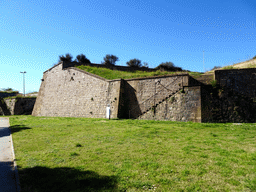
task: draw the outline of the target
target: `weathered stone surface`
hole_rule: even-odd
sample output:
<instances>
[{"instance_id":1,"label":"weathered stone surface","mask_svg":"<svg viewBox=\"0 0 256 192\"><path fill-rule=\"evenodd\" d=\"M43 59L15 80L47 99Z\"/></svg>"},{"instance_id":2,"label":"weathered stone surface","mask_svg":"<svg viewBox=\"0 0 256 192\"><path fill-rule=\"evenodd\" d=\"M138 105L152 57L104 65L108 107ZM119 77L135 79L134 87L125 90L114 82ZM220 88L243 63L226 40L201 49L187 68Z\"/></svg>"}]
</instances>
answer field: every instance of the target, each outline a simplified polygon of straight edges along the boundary
<instances>
[{"instance_id":1,"label":"weathered stone surface","mask_svg":"<svg viewBox=\"0 0 256 192\"><path fill-rule=\"evenodd\" d=\"M200 85L195 87L185 87L183 93L179 91L179 92L168 98L160 104L150 110L138 118L142 119L166 120L177 121L182 121L187 122L185 121L201 122L201 89Z\"/></svg>"},{"instance_id":2,"label":"weathered stone surface","mask_svg":"<svg viewBox=\"0 0 256 192\"><path fill-rule=\"evenodd\" d=\"M229 87L223 87L219 86L213 89L211 86L206 86L202 88L202 122L238 122L236 123L243 122L256 122L256 103L254 99L249 96L245 96L244 94L240 94Z\"/></svg>"},{"instance_id":3,"label":"weathered stone surface","mask_svg":"<svg viewBox=\"0 0 256 192\"><path fill-rule=\"evenodd\" d=\"M6 99L1 99L0 110L0 115L31 115L33 110L34 105L36 100L36 98L8 98Z\"/></svg>"},{"instance_id":4,"label":"weathered stone surface","mask_svg":"<svg viewBox=\"0 0 256 192\"><path fill-rule=\"evenodd\" d=\"M246 96L252 97L256 97L256 68L249 68L247 69L238 69L220 70L216 70L214 76L218 83L222 86L228 87L235 91L239 94L242 94Z\"/></svg>"},{"instance_id":5,"label":"weathered stone surface","mask_svg":"<svg viewBox=\"0 0 256 192\"><path fill-rule=\"evenodd\" d=\"M136 118L143 114L147 111L154 106L158 104L183 87L188 85L188 80L189 76L187 74L183 75L176 75L164 77L147 78L135 79L126 80L127 82L125 88L128 91L127 98L129 105L128 109L129 111L129 117L134 118Z\"/></svg>"},{"instance_id":6,"label":"weathered stone surface","mask_svg":"<svg viewBox=\"0 0 256 192\"><path fill-rule=\"evenodd\" d=\"M254 73L247 70L244 74L240 71L227 72L224 70L215 74L216 81L224 82L233 82L224 84L225 89L204 85L187 74L171 75L163 77L152 77L131 79L125 80L121 79L117 80L107 80L103 78L70 66L68 64L64 68L61 63L45 71L34 109L32 115L39 116L87 117L102 118L106 118L106 108L109 104L111 108L111 118L132 118L179 121L208 122L256 122L256 113L255 94L255 87L253 83L243 90L242 80L248 83ZM234 78L231 74L237 74L239 78ZM243 76L250 73L250 78Z\"/></svg>"},{"instance_id":7,"label":"weathered stone surface","mask_svg":"<svg viewBox=\"0 0 256 192\"><path fill-rule=\"evenodd\" d=\"M59 64L45 72L43 78L34 109L32 115L39 116L59 116L84 117L105 118L106 114L106 108L109 104L111 107L111 118L126 118L130 117L137 118L143 108L144 112L150 108L155 104L158 104L175 92L184 86L189 84L189 74L172 75L161 77L141 78L125 80L107 80L103 78L72 67L65 68L60 64Z\"/></svg>"},{"instance_id":8,"label":"weathered stone surface","mask_svg":"<svg viewBox=\"0 0 256 192\"><path fill-rule=\"evenodd\" d=\"M117 118L120 87L120 81L109 81L103 78L91 74L75 68L68 68L63 70L61 65L57 65L57 66L45 72L43 78L36 103L33 111L32 115L39 116L53 116L76 117L84 117L105 118L106 114L106 108L109 104L111 107L111 118Z\"/></svg>"}]
</instances>

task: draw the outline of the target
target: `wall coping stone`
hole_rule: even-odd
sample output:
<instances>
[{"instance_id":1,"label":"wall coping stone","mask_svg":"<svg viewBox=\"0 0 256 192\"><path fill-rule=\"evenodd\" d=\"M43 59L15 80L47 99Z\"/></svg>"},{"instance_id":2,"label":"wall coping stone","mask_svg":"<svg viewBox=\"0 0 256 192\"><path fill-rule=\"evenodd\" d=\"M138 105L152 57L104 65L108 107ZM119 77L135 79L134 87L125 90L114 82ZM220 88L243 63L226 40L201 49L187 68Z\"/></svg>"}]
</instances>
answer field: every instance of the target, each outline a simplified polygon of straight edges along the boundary
<instances>
[{"instance_id":1,"label":"wall coping stone","mask_svg":"<svg viewBox=\"0 0 256 192\"><path fill-rule=\"evenodd\" d=\"M109 81L108 80L104 78L99 76L85 71L77 68L75 67L70 67L62 70L65 70L72 69L86 74L97 78L105 81Z\"/></svg>"},{"instance_id":2,"label":"wall coping stone","mask_svg":"<svg viewBox=\"0 0 256 192\"><path fill-rule=\"evenodd\" d=\"M44 73L48 72L57 66L63 63L62 61L60 62L47 70L42 73Z\"/></svg>"},{"instance_id":3,"label":"wall coping stone","mask_svg":"<svg viewBox=\"0 0 256 192\"><path fill-rule=\"evenodd\" d=\"M172 74L168 75L156 76L142 77L135 78L129 79L123 79L126 81L140 80L149 79L154 79L163 78L177 76L189 76L189 74L187 73L180 73L178 74Z\"/></svg>"},{"instance_id":4,"label":"wall coping stone","mask_svg":"<svg viewBox=\"0 0 256 192\"><path fill-rule=\"evenodd\" d=\"M246 71L247 69L247 71L256 70L256 68L240 68L236 69L218 69L213 72L222 71L235 71L242 70Z\"/></svg>"}]
</instances>

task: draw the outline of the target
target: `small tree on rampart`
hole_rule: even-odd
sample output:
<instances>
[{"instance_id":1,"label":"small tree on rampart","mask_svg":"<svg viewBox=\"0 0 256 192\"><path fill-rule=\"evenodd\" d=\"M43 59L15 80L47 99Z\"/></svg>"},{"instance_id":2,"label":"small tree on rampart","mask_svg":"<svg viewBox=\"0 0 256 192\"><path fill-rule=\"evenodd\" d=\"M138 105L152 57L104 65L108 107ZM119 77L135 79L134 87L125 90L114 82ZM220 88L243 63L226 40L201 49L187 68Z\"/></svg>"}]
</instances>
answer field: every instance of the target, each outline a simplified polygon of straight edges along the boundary
<instances>
[{"instance_id":1,"label":"small tree on rampart","mask_svg":"<svg viewBox=\"0 0 256 192\"><path fill-rule=\"evenodd\" d=\"M10 92L14 91L16 90L12 90L14 89L7 87L9 88L2 88L1 91Z\"/></svg>"},{"instance_id":2,"label":"small tree on rampart","mask_svg":"<svg viewBox=\"0 0 256 192\"><path fill-rule=\"evenodd\" d=\"M64 56L65 55L60 55L59 58L59 62L63 61L72 62L72 60L73 56L69 53L68 53Z\"/></svg>"},{"instance_id":3,"label":"small tree on rampart","mask_svg":"<svg viewBox=\"0 0 256 192\"><path fill-rule=\"evenodd\" d=\"M76 56L76 60L74 61L85 64L87 63L91 63L89 59L83 54L78 55Z\"/></svg>"},{"instance_id":4,"label":"small tree on rampart","mask_svg":"<svg viewBox=\"0 0 256 192\"><path fill-rule=\"evenodd\" d=\"M107 67L114 66L117 60L118 62L119 58L117 56L108 54L103 58L104 60L105 61L101 63L107 66Z\"/></svg>"},{"instance_id":5,"label":"small tree on rampart","mask_svg":"<svg viewBox=\"0 0 256 192\"><path fill-rule=\"evenodd\" d=\"M143 62L142 68L149 68L149 64L147 62Z\"/></svg>"},{"instance_id":6,"label":"small tree on rampart","mask_svg":"<svg viewBox=\"0 0 256 192\"><path fill-rule=\"evenodd\" d=\"M132 59L126 63L129 67L134 68L138 68L142 67L141 60L134 58L136 59Z\"/></svg>"},{"instance_id":7,"label":"small tree on rampart","mask_svg":"<svg viewBox=\"0 0 256 192\"><path fill-rule=\"evenodd\" d=\"M175 66L173 62L162 62L161 64L156 67L156 69L160 70L171 71L182 71L182 68L178 67Z\"/></svg>"},{"instance_id":8,"label":"small tree on rampart","mask_svg":"<svg viewBox=\"0 0 256 192\"><path fill-rule=\"evenodd\" d=\"M219 69L222 67L220 66L215 66L209 71Z\"/></svg>"}]
</instances>

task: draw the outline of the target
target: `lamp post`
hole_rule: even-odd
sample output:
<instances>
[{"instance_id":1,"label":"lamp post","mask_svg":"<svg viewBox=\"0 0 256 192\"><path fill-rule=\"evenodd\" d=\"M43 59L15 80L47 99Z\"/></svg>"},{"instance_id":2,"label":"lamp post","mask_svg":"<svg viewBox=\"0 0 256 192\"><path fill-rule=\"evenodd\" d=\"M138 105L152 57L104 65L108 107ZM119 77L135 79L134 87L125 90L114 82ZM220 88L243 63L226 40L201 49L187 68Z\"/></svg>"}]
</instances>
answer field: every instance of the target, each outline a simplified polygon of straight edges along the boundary
<instances>
[{"instance_id":1,"label":"lamp post","mask_svg":"<svg viewBox=\"0 0 256 192\"><path fill-rule=\"evenodd\" d=\"M207 72L205 71L204 58L204 50L203 53L203 62L204 72Z\"/></svg>"},{"instance_id":2,"label":"lamp post","mask_svg":"<svg viewBox=\"0 0 256 192\"><path fill-rule=\"evenodd\" d=\"M25 75L26 71L22 72L19 72L23 74L23 92L25 98Z\"/></svg>"}]
</instances>

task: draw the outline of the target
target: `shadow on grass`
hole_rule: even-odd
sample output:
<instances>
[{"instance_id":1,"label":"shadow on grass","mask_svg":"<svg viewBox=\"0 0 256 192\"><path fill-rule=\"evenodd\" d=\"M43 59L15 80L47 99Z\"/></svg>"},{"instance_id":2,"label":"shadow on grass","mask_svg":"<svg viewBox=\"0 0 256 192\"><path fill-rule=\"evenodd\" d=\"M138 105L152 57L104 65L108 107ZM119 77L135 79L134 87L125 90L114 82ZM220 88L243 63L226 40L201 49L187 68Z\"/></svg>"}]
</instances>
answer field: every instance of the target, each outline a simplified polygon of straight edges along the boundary
<instances>
[{"instance_id":1,"label":"shadow on grass","mask_svg":"<svg viewBox=\"0 0 256 192\"><path fill-rule=\"evenodd\" d=\"M65 167L57 168L52 168L36 166L37 167L23 169L19 169L19 174L21 186L21 190L25 192L37 191L38 192L68 192L73 191L80 192L86 191L90 192L99 191L118 191L117 186L117 176L104 176L100 175L95 172L91 171L81 171L77 169Z\"/></svg>"},{"instance_id":2,"label":"shadow on grass","mask_svg":"<svg viewBox=\"0 0 256 192\"><path fill-rule=\"evenodd\" d=\"M23 130L32 129L30 127L26 127L22 125L16 125L8 127L11 129L11 133L14 134L12 133L18 132Z\"/></svg>"}]
</instances>

